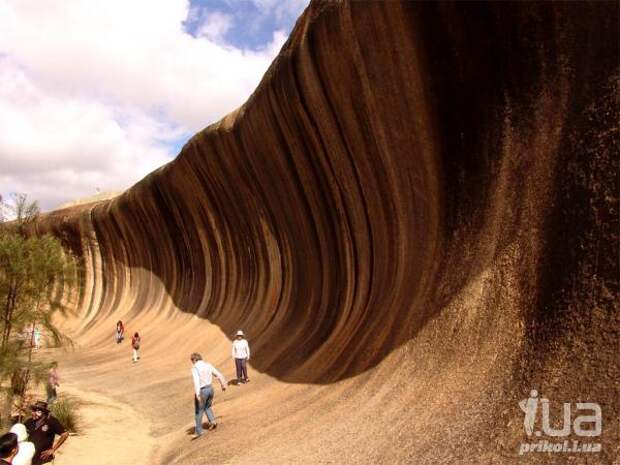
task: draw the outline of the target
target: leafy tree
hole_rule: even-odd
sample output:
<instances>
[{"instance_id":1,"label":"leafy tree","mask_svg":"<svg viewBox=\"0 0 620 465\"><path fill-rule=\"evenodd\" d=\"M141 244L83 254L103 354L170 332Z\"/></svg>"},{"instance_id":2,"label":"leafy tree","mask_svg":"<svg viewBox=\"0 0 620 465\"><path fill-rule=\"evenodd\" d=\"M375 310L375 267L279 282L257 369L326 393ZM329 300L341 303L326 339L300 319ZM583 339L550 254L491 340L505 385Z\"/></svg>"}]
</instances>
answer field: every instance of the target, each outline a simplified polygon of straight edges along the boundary
<instances>
[{"instance_id":1,"label":"leafy tree","mask_svg":"<svg viewBox=\"0 0 620 465\"><path fill-rule=\"evenodd\" d=\"M59 240L49 235L38 236L28 234L30 224L35 221L39 213L37 202L29 202L23 194L14 197L13 205L9 205L0 199L0 212L5 211L0 220L0 383L5 399L0 417L2 421L8 422L16 398L23 406L30 382L38 383L45 378L48 365L33 359L32 355L35 329L39 330L57 345L70 341L54 326L53 317L56 312L67 312L60 298L71 288L74 274L75 260L63 248Z\"/></svg>"}]
</instances>

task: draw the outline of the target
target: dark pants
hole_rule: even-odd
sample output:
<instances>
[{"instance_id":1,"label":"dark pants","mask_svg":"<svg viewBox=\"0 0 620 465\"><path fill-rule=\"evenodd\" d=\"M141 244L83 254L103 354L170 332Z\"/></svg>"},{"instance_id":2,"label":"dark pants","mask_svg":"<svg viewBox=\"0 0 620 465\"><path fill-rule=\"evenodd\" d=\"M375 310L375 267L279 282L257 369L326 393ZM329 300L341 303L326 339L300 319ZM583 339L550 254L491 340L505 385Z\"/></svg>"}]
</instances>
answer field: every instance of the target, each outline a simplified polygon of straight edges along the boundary
<instances>
[{"instance_id":1,"label":"dark pants","mask_svg":"<svg viewBox=\"0 0 620 465\"><path fill-rule=\"evenodd\" d=\"M246 380L248 379L247 372L247 363L246 359L241 359L235 358L237 380Z\"/></svg>"},{"instance_id":2,"label":"dark pants","mask_svg":"<svg viewBox=\"0 0 620 465\"><path fill-rule=\"evenodd\" d=\"M51 385L52 384L47 383L46 387L47 401L48 404L51 404L55 402L57 398L57 392L56 387Z\"/></svg>"}]
</instances>

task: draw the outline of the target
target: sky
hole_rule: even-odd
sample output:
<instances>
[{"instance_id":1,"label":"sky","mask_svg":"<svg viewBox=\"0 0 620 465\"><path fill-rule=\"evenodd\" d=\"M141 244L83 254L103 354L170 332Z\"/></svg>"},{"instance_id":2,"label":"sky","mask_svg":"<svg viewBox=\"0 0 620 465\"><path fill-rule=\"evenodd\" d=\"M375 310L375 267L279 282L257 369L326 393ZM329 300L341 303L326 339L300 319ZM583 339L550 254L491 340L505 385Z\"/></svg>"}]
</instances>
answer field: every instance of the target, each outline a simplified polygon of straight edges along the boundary
<instances>
[{"instance_id":1,"label":"sky","mask_svg":"<svg viewBox=\"0 0 620 465\"><path fill-rule=\"evenodd\" d=\"M30 200L38 200L43 210L53 209L67 202L105 192L122 191L177 155L184 143L195 133L240 106L252 93L308 3L304 0L76 0L0 0L0 194L5 200L14 192L27 194Z\"/></svg>"}]
</instances>

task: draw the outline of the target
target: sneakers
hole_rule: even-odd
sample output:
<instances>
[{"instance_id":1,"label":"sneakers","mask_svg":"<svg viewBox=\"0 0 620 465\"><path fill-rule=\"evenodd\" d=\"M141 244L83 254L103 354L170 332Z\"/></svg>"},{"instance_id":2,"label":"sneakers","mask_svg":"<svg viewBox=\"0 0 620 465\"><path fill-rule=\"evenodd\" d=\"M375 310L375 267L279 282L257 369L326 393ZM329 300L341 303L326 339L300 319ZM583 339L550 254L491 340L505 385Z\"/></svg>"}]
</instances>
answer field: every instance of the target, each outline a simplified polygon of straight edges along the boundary
<instances>
[{"instance_id":1,"label":"sneakers","mask_svg":"<svg viewBox=\"0 0 620 465\"><path fill-rule=\"evenodd\" d=\"M208 427L209 432L210 431L215 429L216 427L217 429L217 423L210 423Z\"/></svg>"}]
</instances>

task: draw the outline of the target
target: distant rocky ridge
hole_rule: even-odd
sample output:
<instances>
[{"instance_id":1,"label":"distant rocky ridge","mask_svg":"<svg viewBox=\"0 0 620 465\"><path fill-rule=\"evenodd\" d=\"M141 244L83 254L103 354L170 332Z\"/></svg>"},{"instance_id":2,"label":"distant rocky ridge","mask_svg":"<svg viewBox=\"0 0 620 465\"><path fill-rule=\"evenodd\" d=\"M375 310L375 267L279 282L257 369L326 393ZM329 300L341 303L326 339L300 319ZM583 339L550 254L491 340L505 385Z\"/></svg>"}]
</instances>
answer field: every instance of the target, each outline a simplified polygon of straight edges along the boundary
<instances>
[{"instance_id":1,"label":"distant rocky ridge","mask_svg":"<svg viewBox=\"0 0 620 465\"><path fill-rule=\"evenodd\" d=\"M99 202L106 200L110 200L120 195L123 192L102 192L96 194L92 196L81 198L62 204L56 209L63 209L92 203Z\"/></svg>"}]
</instances>

